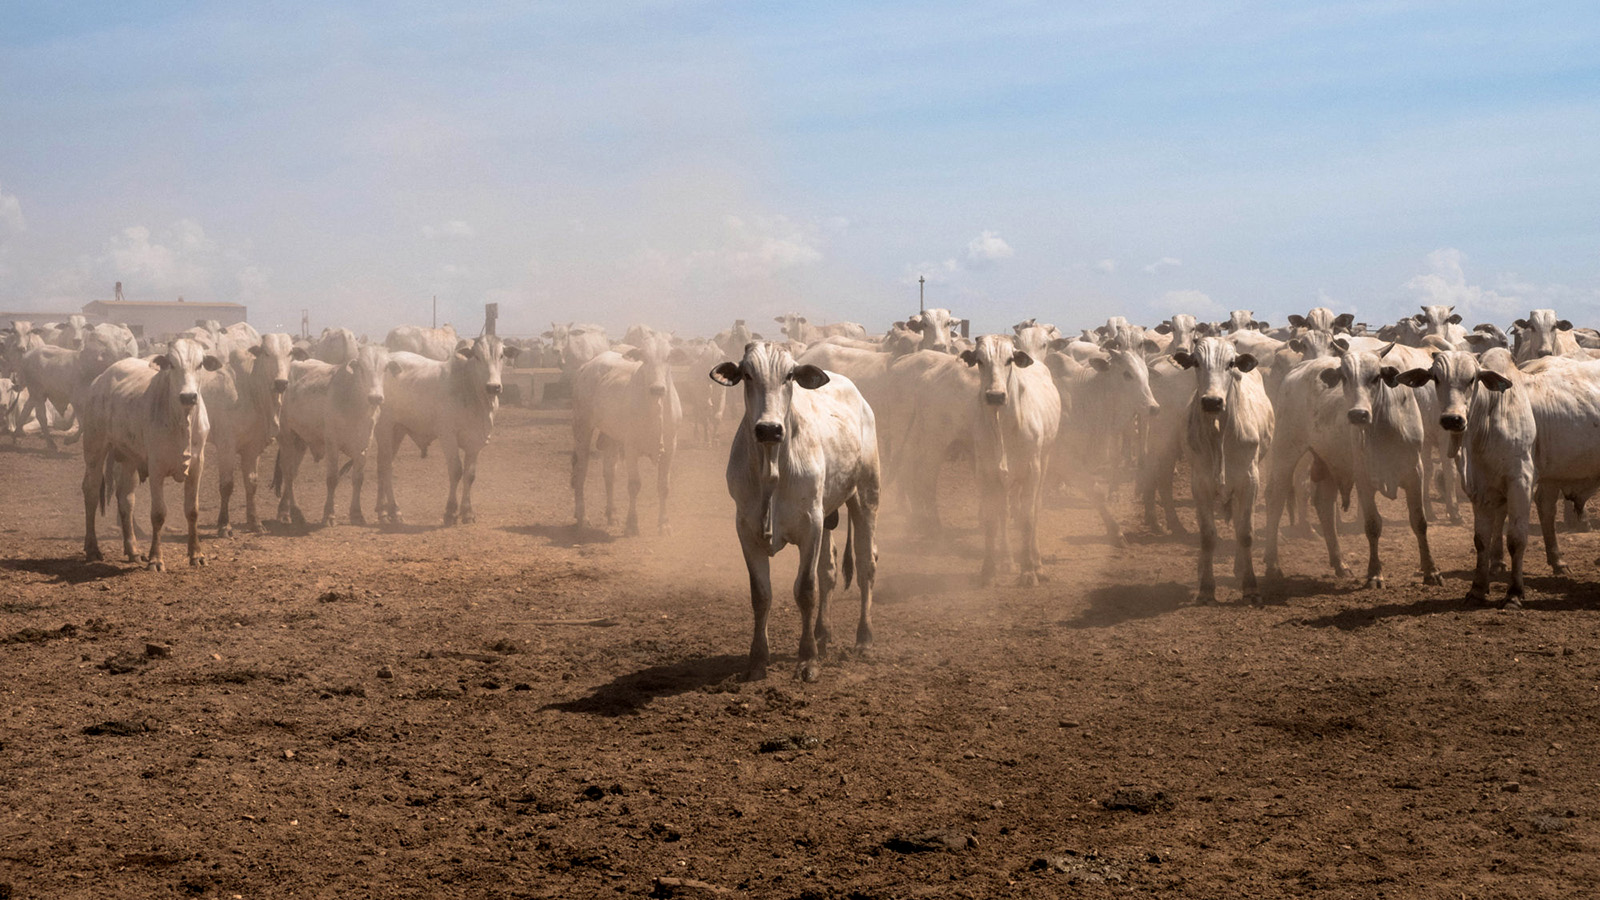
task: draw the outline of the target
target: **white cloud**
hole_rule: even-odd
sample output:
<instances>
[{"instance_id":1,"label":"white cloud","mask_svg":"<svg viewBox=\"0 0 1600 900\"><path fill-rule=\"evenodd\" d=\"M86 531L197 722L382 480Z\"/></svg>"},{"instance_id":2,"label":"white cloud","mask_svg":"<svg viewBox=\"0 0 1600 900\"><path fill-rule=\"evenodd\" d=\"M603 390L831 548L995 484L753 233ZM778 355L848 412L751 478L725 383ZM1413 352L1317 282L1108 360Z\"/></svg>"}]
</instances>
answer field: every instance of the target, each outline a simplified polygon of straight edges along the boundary
<instances>
[{"instance_id":1,"label":"white cloud","mask_svg":"<svg viewBox=\"0 0 1600 900\"><path fill-rule=\"evenodd\" d=\"M1202 291L1195 289L1167 291L1156 304L1159 309L1170 314L1175 313L1190 313L1203 320L1225 318L1229 311L1221 304Z\"/></svg>"},{"instance_id":2,"label":"white cloud","mask_svg":"<svg viewBox=\"0 0 1600 900\"><path fill-rule=\"evenodd\" d=\"M981 267L1003 259L1013 258L1015 250L994 231L984 230L966 246L966 259L975 266Z\"/></svg>"},{"instance_id":3,"label":"white cloud","mask_svg":"<svg viewBox=\"0 0 1600 900\"><path fill-rule=\"evenodd\" d=\"M1172 257L1162 257L1162 258L1144 267L1145 272L1151 274L1156 274L1165 270L1179 267L1183 264L1180 259Z\"/></svg>"},{"instance_id":4,"label":"white cloud","mask_svg":"<svg viewBox=\"0 0 1600 900\"><path fill-rule=\"evenodd\" d=\"M810 266L822 260L823 255L812 232L782 215L748 218L736 215L723 216L722 227L713 244L678 255L653 247L647 249L640 255L648 270L653 270L655 276L673 281L744 281L769 279L787 271Z\"/></svg>"},{"instance_id":5,"label":"white cloud","mask_svg":"<svg viewBox=\"0 0 1600 900\"><path fill-rule=\"evenodd\" d=\"M475 237L475 229L469 224L462 220L450 220L437 226L431 225L424 225L419 229L422 236L429 240L452 239L470 239Z\"/></svg>"},{"instance_id":6,"label":"white cloud","mask_svg":"<svg viewBox=\"0 0 1600 900\"><path fill-rule=\"evenodd\" d=\"M1407 281L1405 287L1415 293L1420 305L1453 305L1464 317L1475 318L1487 317L1503 319L1525 311L1527 305L1520 296L1505 294L1467 283L1463 264L1465 257L1460 250L1453 248L1442 248L1429 254L1426 259L1429 271Z\"/></svg>"},{"instance_id":7,"label":"white cloud","mask_svg":"<svg viewBox=\"0 0 1600 900\"><path fill-rule=\"evenodd\" d=\"M952 257L941 262L926 262L905 266L900 281L903 285L917 285L920 278L925 278L928 284L949 284L962 274L964 270L960 262Z\"/></svg>"},{"instance_id":8,"label":"white cloud","mask_svg":"<svg viewBox=\"0 0 1600 900\"><path fill-rule=\"evenodd\" d=\"M1118 267L1118 261L1109 257L1098 261L1093 265L1093 269L1097 272L1107 275L1114 274Z\"/></svg>"},{"instance_id":9,"label":"white cloud","mask_svg":"<svg viewBox=\"0 0 1600 900\"><path fill-rule=\"evenodd\" d=\"M0 188L0 237L22 232L27 230L19 199L15 195L7 194Z\"/></svg>"}]
</instances>

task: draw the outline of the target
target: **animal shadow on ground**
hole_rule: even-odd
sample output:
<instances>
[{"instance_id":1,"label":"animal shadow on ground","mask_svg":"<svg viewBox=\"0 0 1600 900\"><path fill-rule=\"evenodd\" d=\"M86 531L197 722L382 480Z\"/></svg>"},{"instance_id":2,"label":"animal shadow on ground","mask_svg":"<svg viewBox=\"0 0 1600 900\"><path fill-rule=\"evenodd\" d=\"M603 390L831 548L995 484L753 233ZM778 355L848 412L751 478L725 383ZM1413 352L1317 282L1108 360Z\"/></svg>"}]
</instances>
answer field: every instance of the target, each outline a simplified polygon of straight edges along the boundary
<instances>
[{"instance_id":1,"label":"animal shadow on ground","mask_svg":"<svg viewBox=\"0 0 1600 900\"><path fill-rule=\"evenodd\" d=\"M35 558L31 559L10 559L0 560L0 568L17 571L53 576L53 584L78 584L126 575L139 567L131 564L126 568L106 562L86 562L80 558Z\"/></svg>"},{"instance_id":2,"label":"animal shadow on ground","mask_svg":"<svg viewBox=\"0 0 1600 900\"><path fill-rule=\"evenodd\" d=\"M1446 612L1498 612L1502 607L1505 589L1503 581L1493 580L1487 602L1467 600L1462 591L1447 589L1447 596L1417 600L1407 603L1394 603L1352 608L1328 616L1299 620L1295 624L1313 627L1332 627L1344 630L1353 630L1371 626L1384 619L1405 616L1423 616ZM1547 612L1593 610L1600 607L1600 592L1588 585L1582 585L1565 576L1547 576L1538 578L1524 578L1529 594L1522 602L1522 609ZM1462 586L1470 581L1470 575L1463 574L1463 578L1450 580L1449 585Z\"/></svg>"},{"instance_id":3,"label":"animal shadow on ground","mask_svg":"<svg viewBox=\"0 0 1600 900\"><path fill-rule=\"evenodd\" d=\"M580 529L575 525L527 525L525 526L502 526L500 530L519 535L545 538L552 547L570 548L583 545L611 543L616 539L608 532L600 528L587 526Z\"/></svg>"},{"instance_id":4,"label":"animal shadow on ground","mask_svg":"<svg viewBox=\"0 0 1600 900\"><path fill-rule=\"evenodd\" d=\"M684 660L666 665L653 666L625 675L598 687L588 696L559 703L548 704L543 709L612 717L636 713L657 697L681 694L725 681L744 672L748 664L748 656L722 655L714 657Z\"/></svg>"},{"instance_id":5,"label":"animal shadow on ground","mask_svg":"<svg viewBox=\"0 0 1600 900\"><path fill-rule=\"evenodd\" d=\"M1088 606L1078 617L1056 623L1065 627L1079 629L1111 627L1128 621L1165 615L1191 604L1195 591L1192 586L1171 582L1156 584L1111 585L1091 590L1087 595Z\"/></svg>"},{"instance_id":6,"label":"animal shadow on ground","mask_svg":"<svg viewBox=\"0 0 1600 900\"><path fill-rule=\"evenodd\" d=\"M979 586L979 574L901 573L886 574L880 572L876 577L874 585L874 602L891 605L926 596L967 592ZM853 587L847 592L842 586L836 590L834 603L849 602Z\"/></svg>"},{"instance_id":7,"label":"animal shadow on ground","mask_svg":"<svg viewBox=\"0 0 1600 900\"><path fill-rule=\"evenodd\" d=\"M276 537L304 537L324 530L327 527L319 523L306 522L288 523L283 523L272 518L261 523L264 534Z\"/></svg>"},{"instance_id":8,"label":"animal shadow on ground","mask_svg":"<svg viewBox=\"0 0 1600 900\"><path fill-rule=\"evenodd\" d=\"M378 532L385 534L420 534L429 533L440 529L444 526L437 524L427 524L400 522L382 522L377 525Z\"/></svg>"}]
</instances>

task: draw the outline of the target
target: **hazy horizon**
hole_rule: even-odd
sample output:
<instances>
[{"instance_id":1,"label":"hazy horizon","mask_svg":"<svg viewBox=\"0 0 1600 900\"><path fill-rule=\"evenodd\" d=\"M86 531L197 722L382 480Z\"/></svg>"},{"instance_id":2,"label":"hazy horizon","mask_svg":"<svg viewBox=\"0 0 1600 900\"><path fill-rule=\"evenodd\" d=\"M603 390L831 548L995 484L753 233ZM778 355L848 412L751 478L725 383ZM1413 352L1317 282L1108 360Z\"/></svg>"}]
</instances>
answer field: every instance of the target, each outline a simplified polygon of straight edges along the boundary
<instances>
[{"instance_id":1,"label":"hazy horizon","mask_svg":"<svg viewBox=\"0 0 1600 900\"><path fill-rule=\"evenodd\" d=\"M635 320L700 334L794 310L816 321L859 320L875 332L916 309L918 275L927 277L927 298L994 332L1030 315L1074 329L1119 313L1149 323L1180 309L1211 319L1244 307L1271 321L1324 304L1382 323L1430 302L1454 303L1470 321L1508 322L1533 307L1553 306L1575 321L1600 319L1600 10L1571 2L1517 10L1487 3L996 4L764 5L643 0L593 5L449 7L337 2L304 9L139 2L0 11L0 78L13 137L0 146L0 308L45 308L109 298L117 280L131 300L240 301L261 329L297 331L305 307L314 331L334 323L377 335L399 322L427 323L437 294L440 320L476 333L484 302L500 302L502 334L534 334L555 321L597 321L619 332Z\"/></svg>"}]
</instances>

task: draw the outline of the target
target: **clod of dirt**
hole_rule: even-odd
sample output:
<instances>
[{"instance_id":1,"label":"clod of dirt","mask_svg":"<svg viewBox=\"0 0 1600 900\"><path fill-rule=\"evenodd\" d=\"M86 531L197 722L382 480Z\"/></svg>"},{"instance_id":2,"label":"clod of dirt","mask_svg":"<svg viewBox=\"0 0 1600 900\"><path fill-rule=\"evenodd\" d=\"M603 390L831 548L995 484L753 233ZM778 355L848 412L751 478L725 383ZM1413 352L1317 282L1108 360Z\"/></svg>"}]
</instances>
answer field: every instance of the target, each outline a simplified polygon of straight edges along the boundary
<instances>
[{"instance_id":1,"label":"clod of dirt","mask_svg":"<svg viewBox=\"0 0 1600 900\"><path fill-rule=\"evenodd\" d=\"M1075 852L1069 850L1063 855L1053 855L1036 858L1028 867L1028 871L1047 874L1064 874L1069 876L1067 884L1092 884L1119 883L1123 881L1122 875L1115 871L1111 864L1092 853L1080 858Z\"/></svg>"},{"instance_id":2,"label":"clod of dirt","mask_svg":"<svg viewBox=\"0 0 1600 900\"><path fill-rule=\"evenodd\" d=\"M103 669L114 675L126 674L140 670L150 662L150 657L129 652L114 654L96 667Z\"/></svg>"},{"instance_id":3,"label":"clod of dirt","mask_svg":"<svg viewBox=\"0 0 1600 900\"><path fill-rule=\"evenodd\" d=\"M526 682L519 682L513 685L513 691L532 691L532 685Z\"/></svg>"},{"instance_id":4,"label":"clod of dirt","mask_svg":"<svg viewBox=\"0 0 1600 900\"><path fill-rule=\"evenodd\" d=\"M1123 810L1143 814L1171 810L1175 804L1163 791L1149 791L1141 789L1120 789L1101 805L1108 810Z\"/></svg>"},{"instance_id":5,"label":"clod of dirt","mask_svg":"<svg viewBox=\"0 0 1600 900\"><path fill-rule=\"evenodd\" d=\"M694 898L715 897L727 900L747 896L742 893L705 882L692 879L667 877L658 877L654 880L650 898Z\"/></svg>"},{"instance_id":6,"label":"clod of dirt","mask_svg":"<svg viewBox=\"0 0 1600 900\"><path fill-rule=\"evenodd\" d=\"M1535 831L1540 834L1555 834L1564 832L1570 829L1575 814L1569 812L1565 816L1555 815L1537 815L1531 818L1531 822Z\"/></svg>"},{"instance_id":7,"label":"clod of dirt","mask_svg":"<svg viewBox=\"0 0 1600 900\"><path fill-rule=\"evenodd\" d=\"M491 678L481 682L481 687L487 690L499 690L502 686L500 682Z\"/></svg>"},{"instance_id":8,"label":"clod of dirt","mask_svg":"<svg viewBox=\"0 0 1600 900\"><path fill-rule=\"evenodd\" d=\"M791 751L807 751L816 749L821 745L821 740L814 736L801 734L770 739L762 742L758 747L760 753L769 753Z\"/></svg>"},{"instance_id":9,"label":"clod of dirt","mask_svg":"<svg viewBox=\"0 0 1600 900\"><path fill-rule=\"evenodd\" d=\"M506 655L518 654L523 652L523 648L515 642L506 638L502 638L486 646L486 650Z\"/></svg>"},{"instance_id":10,"label":"clod of dirt","mask_svg":"<svg viewBox=\"0 0 1600 900\"><path fill-rule=\"evenodd\" d=\"M1521 791L1521 785L1517 782L1507 782L1501 785L1502 792L1517 793Z\"/></svg>"},{"instance_id":11,"label":"clod of dirt","mask_svg":"<svg viewBox=\"0 0 1600 900\"><path fill-rule=\"evenodd\" d=\"M168 645L152 643L146 643L144 649L144 655L148 658L154 659L159 658L170 658L173 649Z\"/></svg>"},{"instance_id":12,"label":"clod of dirt","mask_svg":"<svg viewBox=\"0 0 1600 900\"><path fill-rule=\"evenodd\" d=\"M146 733L154 730L148 722L133 722L125 720L108 720L98 724L86 726L81 730L83 734L93 736L131 736Z\"/></svg>"},{"instance_id":13,"label":"clod of dirt","mask_svg":"<svg viewBox=\"0 0 1600 900\"><path fill-rule=\"evenodd\" d=\"M655 822L650 825L650 832L657 837L666 842L674 842L680 840L683 836L681 829L674 825L661 822Z\"/></svg>"},{"instance_id":14,"label":"clod of dirt","mask_svg":"<svg viewBox=\"0 0 1600 900\"><path fill-rule=\"evenodd\" d=\"M597 801L609 795L619 795L625 792L621 784L613 784L608 787L602 787L598 785L589 785L580 794L579 799L585 801Z\"/></svg>"},{"instance_id":15,"label":"clod of dirt","mask_svg":"<svg viewBox=\"0 0 1600 900\"><path fill-rule=\"evenodd\" d=\"M49 630L30 628L25 628L12 633L0 640L0 644L25 643L41 643L51 640L69 638L78 635L78 627L68 623L55 630Z\"/></svg>"},{"instance_id":16,"label":"clod of dirt","mask_svg":"<svg viewBox=\"0 0 1600 900\"><path fill-rule=\"evenodd\" d=\"M353 601L359 599L354 589L334 589L323 592L317 599L320 603L330 603L344 601Z\"/></svg>"},{"instance_id":17,"label":"clod of dirt","mask_svg":"<svg viewBox=\"0 0 1600 900\"><path fill-rule=\"evenodd\" d=\"M891 851L904 854L934 852L957 852L977 847L977 839L972 835L953 829L942 829L922 834L893 838L885 842L884 846Z\"/></svg>"},{"instance_id":18,"label":"clod of dirt","mask_svg":"<svg viewBox=\"0 0 1600 900\"><path fill-rule=\"evenodd\" d=\"M383 665L376 671L376 677L383 679L392 679L394 675L393 669L388 665Z\"/></svg>"}]
</instances>

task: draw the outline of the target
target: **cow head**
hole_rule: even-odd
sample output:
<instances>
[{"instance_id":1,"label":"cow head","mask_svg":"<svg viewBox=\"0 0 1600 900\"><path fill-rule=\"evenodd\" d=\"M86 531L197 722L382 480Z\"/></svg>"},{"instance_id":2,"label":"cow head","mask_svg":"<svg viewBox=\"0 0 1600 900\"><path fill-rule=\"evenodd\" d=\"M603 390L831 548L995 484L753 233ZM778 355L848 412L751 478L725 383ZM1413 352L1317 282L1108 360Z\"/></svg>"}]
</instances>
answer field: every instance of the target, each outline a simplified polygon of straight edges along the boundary
<instances>
[{"instance_id":1,"label":"cow head","mask_svg":"<svg viewBox=\"0 0 1600 900\"><path fill-rule=\"evenodd\" d=\"M957 321L948 309L936 308L926 310L906 320L906 327L920 336L918 349L950 352Z\"/></svg>"},{"instance_id":2,"label":"cow head","mask_svg":"<svg viewBox=\"0 0 1600 900\"><path fill-rule=\"evenodd\" d=\"M1017 348L1015 340L1010 336L990 334L978 337L974 349L961 352L960 358L970 366L975 366L979 369L980 396L985 405L997 409L1005 405L1008 398L1008 388L1013 367L1024 368L1033 364L1034 360L1030 354Z\"/></svg>"},{"instance_id":3,"label":"cow head","mask_svg":"<svg viewBox=\"0 0 1600 900\"><path fill-rule=\"evenodd\" d=\"M514 360L520 352L519 348L506 344L497 336L485 335L472 340L460 339L450 362L452 376L461 388L470 391L472 396L484 402L492 409L496 407L503 388L502 374L504 361ZM396 364L390 362L391 372Z\"/></svg>"},{"instance_id":4,"label":"cow head","mask_svg":"<svg viewBox=\"0 0 1600 900\"><path fill-rule=\"evenodd\" d=\"M1460 433L1466 430L1473 396L1478 386L1494 391L1503 391L1512 386L1511 378L1494 369L1517 370L1508 350L1497 348L1486 352L1481 362L1475 354L1463 351L1446 351L1434 353L1430 368L1409 370L1398 375L1397 382L1417 389L1432 382L1439 402L1440 427L1449 432Z\"/></svg>"},{"instance_id":5,"label":"cow head","mask_svg":"<svg viewBox=\"0 0 1600 900\"><path fill-rule=\"evenodd\" d=\"M921 340L921 335L911 328L907 322L899 321L892 323L882 342L883 349L894 357L902 356L918 351Z\"/></svg>"},{"instance_id":6,"label":"cow head","mask_svg":"<svg viewBox=\"0 0 1600 900\"><path fill-rule=\"evenodd\" d=\"M1155 332L1159 334L1170 334L1171 338L1166 348L1168 352L1193 351L1197 337L1203 336L1205 332L1200 331L1200 324L1192 314L1175 314L1169 319L1156 326Z\"/></svg>"},{"instance_id":7,"label":"cow head","mask_svg":"<svg viewBox=\"0 0 1600 900\"><path fill-rule=\"evenodd\" d=\"M1527 359L1554 355L1556 351L1556 332L1571 331L1573 326L1570 321L1556 318L1556 313L1550 309L1531 310L1528 319L1520 319L1515 322L1519 343L1522 349L1518 358Z\"/></svg>"},{"instance_id":8,"label":"cow head","mask_svg":"<svg viewBox=\"0 0 1600 900\"><path fill-rule=\"evenodd\" d=\"M749 423L752 438L760 445L775 446L785 439L793 391L796 386L808 390L814 390L828 383L829 375L814 365L797 365L788 350L781 345L765 341L754 341L746 345L743 358L739 363L722 362L709 373L713 381L728 387L743 383L746 409L744 422Z\"/></svg>"},{"instance_id":9,"label":"cow head","mask_svg":"<svg viewBox=\"0 0 1600 900\"><path fill-rule=\"evenodd\" d=\"M1364 428L1373 422L1375 400L1381 384L1393 388L1398 382L1399 371L1396 367L1384 365L1382 360L1396 344L1392 342L1377 352L1351 350L1346 339L1339 338L1332 343L1340 365L1321 372L1319 377L1330 388L1342 386L1345 398L1348 403L1347 419L1351 424Z\"/></svg>"},{"instance_id":10,"label":"cow head","mask_svg":"<svg viewBox=\"0 0 1600 900\"><path fill-rule=\"evenodd\" d=\"M1432 335L1448 340L1450 336L1449 326L1458 324L1463 320L1459 314L1453 314L1453 306L1439 305L1423 305L1421 313L1416 314L1411 318L1421 330L1422 336Z\"/></svg>"},{"instance_id":11,"label":"cow head","mask_svg":"<svg viewBox=\"0 0 1600 900\"><path fill-rule=\"evenodd\" d=\"M1224 338L1206 337L1197 342L1193 353L1178 352L1172 358L1182 367L1195 370L1197 382L1196 399L1203 413L1210 415L1219 415L1225 412L1226 398L1233 381L1256 368L1257 360L1252 354L1238 352L1233 342Z\"/></svg>"},{"instance_id":12,"label":"cow head","mask_svg":"<svg viewBox=\"0 0 1600 900\"><path fill-rule=\"evenodd\" d=\"M623 354L626 359L640 363L631 380L632 385L644 387L653 404L664 401L672 384L671 359L672 351L671 336L643 326L636 326L628 333L635 345Z\"/></svg>"},{"instance_id":13,"label":"cow head","mask_svg":"<svg viewBox=\"0 0 1600 900\"><path fill-rule=\"evenodd\" d=\"M289 335L283 333L263 334L259 343L247 349L254 358L252 369L252 378L261 388L269 388L273 396L280 396L287 390L291 363L311 358L304 348L296 346Z\"/></svg>"},{"instance_id":14,"label":"cow head","mask_svg":"<svg viewBox=\"0 0 1600 900\"><path fill-rule=\"evenodd\" d=\"M1315 331L1307 331L1292 338L1287 342L1287 346L1301 355L1302 360L1325 358L1335 354L1332 345L1333 337L1329 332Z\"/></svg>"},{"instance_id":15,"label":"cow head","mask_svg":"<svg viewBox=\"0 0 1600 900\"><path fill-rule=\"evenodd\" d=\"M83 383L87 383L125 356L113 342L91 330L86 332L78 350L77 364L79 376Z\"/></svg>"},{"instance_id":16,"label":"cow head","mask_svg":"<svg viewBox=\"0 0 1600 900\"><path fill-rule=\"evenodd\" d=\"M1150 415L1159 414L1161 407L1150 389L1148 365L1143 357L1137 353L1124 350L1113 349L1106 351L1106 356L1089 358L1086 363L1097 372L1103 390L1110 392L1117 407L1128 410L1130 415L1140 412Z\"/></svg>"},{"instance_id":17,"label":"cow head","mask_svg":"<svg viewBox=\"0 0 1600 900\"><path fill-rule=\"evenodd\" d=\"M380 345L368 344L357 349L354 358L342 365L339 374L351 384L339 393L344 396L363 396L371 409L375 411L385 402L384 377L388 361L388 350Z\"/></svg>"},{"instance_id":18,"label":"cow head","mask_svg":"<svg viewBox=\"0 0 1600 900\"><path fill-rule=\"evenodd\" d=\"M152 358L149 365L158 370L158 377L167 380L163 395L175 399L186 409L193 408L199 400L199 387L197 373L201 367L213 372L221 368L223 362L197 342L188 338L177 338L168 344L165 352Z\"/></svg>"}]
</instances>

